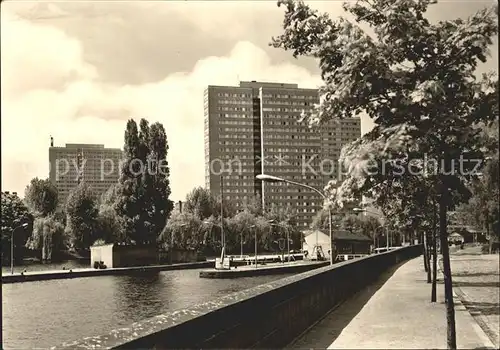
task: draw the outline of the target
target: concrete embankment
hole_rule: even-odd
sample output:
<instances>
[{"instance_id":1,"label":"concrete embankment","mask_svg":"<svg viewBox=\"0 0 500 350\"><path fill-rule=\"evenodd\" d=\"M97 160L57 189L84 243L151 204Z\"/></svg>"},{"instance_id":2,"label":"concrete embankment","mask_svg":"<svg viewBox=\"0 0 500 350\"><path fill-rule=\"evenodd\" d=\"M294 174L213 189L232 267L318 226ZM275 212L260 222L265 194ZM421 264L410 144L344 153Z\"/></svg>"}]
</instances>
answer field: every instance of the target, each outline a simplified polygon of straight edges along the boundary
<instances>
[{"instance_id":1,"label":"concrete embankment","mask_svg":"<svg viewBox=\"0 0 500 350\"><path fill-rule=\"evenodd\" d=\"M214 263L213 261L205 261L203 262L199 262L165 265L161 265L133 267L98 269L77 269L69 270L43 271L20 273L16 273L12 275L2 275L2 283L15 283L35 281L76 278L103 276L116 275L128 275L136 273L152 273L171 270L194 269L213 267Z\"/></svg>"},{"instance_id":2,"label":"concrete embankment","mask_svg":"<svg viewBox=\"0 0 500 350\"><path fill-rule=\"evenodd\" d=\"M297 274L249 289L168 313L121 328L102 335L68 342L52 349L220 349L261 349L284 348L336 306L373 282L380 276L394 266L406 260L419 256L423 250L421 245L400 248L386 253L371 255L363 258L355 259Z\"/></svg>"},{"instance_id":3,"label":"concrete embankment","mask_svg":"<svg viewBox=\"0 0 500 350\"><path fill-rule=\"evenodd\" d=\"M244 266L227 270L217 270L215 269L200 271L199 278L227 279L231 279L245 277L255 277L267 275L276 275L292 273L301 273L329 265L329 261L316 262L308 261L310 262L300 261L302 262L282 263L256 266Z\"/></svg>"}]
</instances>

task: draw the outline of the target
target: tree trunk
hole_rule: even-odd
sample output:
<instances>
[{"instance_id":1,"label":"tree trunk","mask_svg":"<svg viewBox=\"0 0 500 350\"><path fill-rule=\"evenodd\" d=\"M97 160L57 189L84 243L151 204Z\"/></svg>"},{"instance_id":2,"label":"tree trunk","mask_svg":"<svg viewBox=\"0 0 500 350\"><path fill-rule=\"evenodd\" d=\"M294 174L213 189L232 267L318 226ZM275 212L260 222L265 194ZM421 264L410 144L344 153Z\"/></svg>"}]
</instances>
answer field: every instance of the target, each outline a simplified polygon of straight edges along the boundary
<instances>
[{"instance_id":1,"label":"tree trunk","mask_svg":"<svg viewBox=\"0 0 500 350\"><path fill-rule=\"evenodd\" d=\"M424 233L420 234L420 236L417 232L417 238L418 236L420 241L421 239L421 243L423 247L423 251L424 267L426 273L427 273L429 269L428 262L428 255L426 243L426 238Z\"/></svg>"},{"instance_id":2,"label":"tree trunk","mask_svg":"<svg viewBox=\"0 0 500 350\"><path fill-rule=\"evenodd\" d=\"M427 283L431 283L431 272L429 264L429 251L428 246L429 248L428 241L427 243L428 239L426 232L421 235L423 236L424 256L424 265L425 271L427 274Z\"/></svg>"},{"instance_id":3,"label":"tree trunk","mask_svg":"<svg viewBox=\"0 0 500 350\"><path fill-rule=\"evenodd\" d=\"M445 296L447 324L447 349L457 349L456 342L456 334L454 304L452 286L452 281L450 261L449 248L447 240L447 189L443 180L439 205L440 236L442 254Z\"/></svg>"},{"instance_id":4,"label":"tree trunk","mask_svg":"<svg viewBox=\"0 0 500 350\"><path fill-rule=\"evenodd\" d=\"M488 211L486 211L485 216L486 232L488 237L489 243L489 254L492 254L492 248L493 242L490 231L489 216Z\"/></svg>"},{"instance_id":5,"label":"tree trunk","mask_svg":"<svg viewBox=\"0 0 500 350\"><path fill-rule=\"evenodd\" d=\"M432 258L433 264L432 268L433 270L432 277L431 298L431 302L436 302L437 300L437 243L437 212L436 207L434 202L433 204L433 217L432 240L432 254L433 260Z\"/></svg>"},{"instance_id":6,"label":"tree trunk","mask_svg":"<svg viewBox=\"0 0 500 350\"><path fill-rule=\"evenodd\" d=\"M431 267L430 263L431 259L430 252L431 241L430 243L428 232L425 232L425 240L426 250L427 268L427 283L431 283L432 282L431 277Z\"/></svg>"}]
</instances>

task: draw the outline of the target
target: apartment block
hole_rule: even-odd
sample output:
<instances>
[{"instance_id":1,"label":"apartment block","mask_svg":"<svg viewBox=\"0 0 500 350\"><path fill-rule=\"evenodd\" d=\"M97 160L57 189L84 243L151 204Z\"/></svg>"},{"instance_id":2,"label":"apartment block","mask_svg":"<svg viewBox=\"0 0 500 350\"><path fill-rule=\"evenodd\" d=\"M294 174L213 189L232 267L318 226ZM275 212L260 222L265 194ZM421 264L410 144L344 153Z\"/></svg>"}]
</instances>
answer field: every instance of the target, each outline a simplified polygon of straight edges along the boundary
<instances>
[{"instance_id":1,"label":"apartment block","mask_svg":"<svg viewBox=\"0 0 500 350\"><path fill-rule=\"evenodd\" d=\"M63 147L54 147L52 139L49 151L49 161L50 165L49 176L50 181L55 185L58 190L60 205L64 205L71 190L75 188L82 181L89 185L98 199L105 192L114 184L118 181L120 173L120 164L123 154L121 149L113 148L106 148L101 144L67 144Z\"/></svg>"},{"instance_id":2,"label":"apartment block","mask_svg":"<svg viewBox=\"0 0 500 350\"><path fill-rule=\"evenodd\" d=\"M240 206L245 200L259 194L262 198L265 209L273 204L280 206L291 206L295 211L298 224L302 227L309 226L313 217L323 204L321 196L312 190L283 183L262 182L256 179L257 175L262 173L301 183L320 190L331 180L338 177L338 159L342 146L360 137L361 133L359 118L315 127L311 127L300 118L301 113L311 111L315 104L319 102L318 89L299 88L297 84L254 82L240 82L239 86L208 86L204 93L205 137L205 183L212 193L220 194L222 183L224 198Z\"/></svg>"}]
</instances>

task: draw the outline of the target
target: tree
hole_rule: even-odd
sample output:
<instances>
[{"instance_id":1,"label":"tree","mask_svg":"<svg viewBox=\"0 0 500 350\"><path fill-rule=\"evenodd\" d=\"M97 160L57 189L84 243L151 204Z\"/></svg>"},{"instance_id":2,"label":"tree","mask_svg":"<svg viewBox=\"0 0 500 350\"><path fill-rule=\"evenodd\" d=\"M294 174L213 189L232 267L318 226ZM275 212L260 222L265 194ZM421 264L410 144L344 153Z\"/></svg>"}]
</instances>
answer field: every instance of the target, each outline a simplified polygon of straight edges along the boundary
<instances>
[{"instance_id":1,"label":"tree","mask_svg":"<svg viewBox=\"0 0 500 350\"><path fill-rule=\"evenodd\" d=\"M14 258L19 262L23 257L23 249L31 233L33 225L33 217L26 206L16 194L6 192L2 192L1 199L1 224L2 246L2 257L4 261L10 261L11 257L11 241L14 229L25 223L29 226L25 229L17 229L14 236Z\"/></svg>"},{"instance_id":2,"label":"tree","mask_svg":"<svg viewBox=\"0 0 500 350\"><path fill-rule=\"evenodd\" d=\"M263 216L269 226L265 230L262 234L261 241L265 250L270 251L277 251L279 248L276 243L279 238L285 238L287 231L291 237L296 235L296 223L294 210L289 206L281 207L273 203L264 214Z\"/></svg>"},{"instance_id":3,"label":"tree","mask_svg":"<svg viewBox=\"0 0 500 350\"><path fill-rule=\"evenodd\" d=\"M58 204L58 192L56 187L51 183L49 179L42 180L37 178L33 178L25 190L25 196L24 200L28 208L36 215L46 216L55 212Z\"/></svg>"},{"instance_id":4,"label":"tree","mask_svg":"<svg viewBox=\"0 0 500 350\"><path fill-rule=\"evenodd\" d=\"M341 229L346 230L352 232L360 232L361 230L361 220L359 216L354 214L349 214L345 216L344 216L341 221L340 226Z\"/></svg>"},{"instance_id":5,"label":"tree","mask_svg":"<svg viewBox=\"0 0 500 350\"><path fill-rule=\"evenodd\" d=\"M254 237L256 221L257 217L249 211L244 210L228 220L228 230L227 238L228 252L240 253L241 249L247 253L254 250Z\"/></svg>"},{"instance_id":6,"label":"tree","mask_svg":"<svg viewBox=\"0 0 500 350\"><path fill-rule=\"evenodd\" d=\"M388 180L382 176L369 176L364 170L374 154L377 165L391 157L423 160L424 155L437 161L436 172L424 176L434 184L438 199L440 237L443 254L443 267L448 329L447 338L448 348L456 349L456 338L451 273L447 240L447 209L471 196L465 185L475 165L459 163L459 159L484 159L475 125L482 122L488 125L498 116L498 85L491 75L484 75L480 82L474 75L478 60L485 62L492 39L498 32L496 9L485 9L465 20L460 19L432 24L423 16L427 8L434 1L428 0L388 2L384 0L360 1L345 4L344 9L352 15L357 23L365 23L374 30L369 35L358 25L345 18L334 21L326 14L319 14L300 1L282 0L277 5L285 4L284 33L273 40L273 46L293 51L294 56L311 56L319 59L324 85L320 89L320 103L311 114L304 116L314 123L347 118L365 113L377 123L374 129L342 152L341 156L350 171L337 196L349 200L360 188L370 195L377 190L377 184Z\"/></svg>"},{"instance_id":7,"label":"tree","mask_svg":"<svg viewBox=\"0 0 500 350\"><path fill-rule=\"evenodd\" d=\"M320 209L313 218L311 225L311 228L316 229L324 230L329 231L329 209L325 208ZM348 214L348 210L339 208L339 209L332 211L332 227L339 227L344 217Z\"/></svg>"},{"instance_id":8,"label":"tree","mask_svg":"<svg viewBox=\"0 0 500 350\"><path fill-rule=\"evenodd\" d=\"M205 240L205 233L202 228L202 221L197 216L190 212L176 212L178 211L172 213L172 215L167 224L159 236L159 240L166 249L173 248L187 250L193 250L200 251L204 244Z\"/></svg>"},{"instance_id":9,"label":"tree","mask_svg":"<svg viewBox=\"0 0 500 350\"><path fill-rule=\"evenodd\" d=\"M84 182L82 182L73 190L70 193L67 200L66 207L67 222L66 231L70 239L72 247L78 250L88 250L97 238L101 238L96 235L97 229L98 210L96 200L89 186Z\"/></svg>"},{"instance_id":10,"label":"tree","mask_svg":"<svg viewBox=\"0 0 500 350\"><path fill-rule=\"evenodd\" d=\"M42 260L47 261L52 260L53 252L59 253L64 247L64 225L58 221L55 215L58 203L58 192L56 187L51 183L49 179L42 180L34 177L26 188L24 200L27 206L35 216L32 235L28 240L26 245L29 249L40 251Z\"/></svg>"},{"instance_id":11,"label":"tree","mask_svg":"<svg viewBox=\"0 0 500 350\"><path fill-rule=\"evenodd\" d=\"M341 222L340 227L351 232L359 233L368 237L375 240L377 236L383 232L380 229L382 226L378 219L372 216L368 216L352 214L349 214L344 217Z\"/></svg>"},{"instance_id":12,"label":"tree","mask_svg":"<svg viewBox=\"0 0 500 350\"><path fill-rule=\"evenodd\" d=\"M488 156L481 175L477 179L473 179L469 185L473 197L465 204L457 209L462 213L461 217L466 223L485 230L489 240L489 253L491 254L493 241L499 237L499 213L498 202L500 194L499 185L499 151L498 147L499 137L499 125L498 119L489 127L482 127L480 136L486 153Z\"/></svg>"},{"instance_id":13,"label":"tree","mask_svg":"<svg viewBox=\"0 0 500 350\"><path fill-rule=\"evenodd\" d=\"M64 225L55 218L53 214L46 216L39 216L35 218L33 226L33 232L26 245L30 249L40 252L40 258L44 261L53 261L56 256L65 248L64 241L64 233L65 229Z\"/></svg>"},{"instance_id":14,"label":"tree","mask_svg":"<svg viewBox=\"0 0 500 350\"><path fill-rule=\"evenodd\" d=\"M100 238L106 243L122 243L127 242L127 238L125 234L125 225L122 217L118 216L115 210L110 206L105 204L101 204L98 211L97 219L96 234L96 238Z\"/></svg>"},{"instance_id":15,"label":"tree","mask_svg":"<svg viewBox=\"0 0 500 350\"><path fill-rule=\"evenodd\" d=\"M190 212L201 220L208 218L213 215L217 216L220 212L217 212L216 203L216 199L212 195L208 189L201 187L195 187L191 192L187 194L186 199L184 205L184 210Z\"/></svg>"},{"instance_id":16,"label":"tree","mask_svg":"<svg viewBox=\"0 0 500 350\"><path fill-rule=\"evenodd\" d=\"M220 224L220 216L217 217L213 215L203 221L201 229L204 235L204 239L205 251L206 255L214 255L220 254L222 247L222 234ZM225 231L228 223L226 218L224 221L224 229Z\"/></svg>"},{"instance_id":17,"label":"tree","mask_svg":"<svg viewBox=\"0 0 500 350\"><path fill-rule=\"evenodd\" d=\"M126 227L124 218L117 213L117 206L123 189L121 183L116 183L108 188L108 190L102 194L99 207L97 221L97 236L101 238L102 242L106 243L130 243L130 242L126 234Z\"/></svg>"},{"instance_id":18,"label":"tree","mask_svg":"<svg viewBox=\"0 0 500 350\"><path fill-rule=\"evenodd\" d=\"M170 194L169 171L168 163L166 159L168 148L166 133L162 124L156 123L150 126L146 119L141 119L139 131L135 121L131 119L127 124L124 140L124 145L125 160L119 181L114 207L118 215L122 217L124 222L126 235L130 241L140 244L147 244L155 242L163 229L173 207L173 203L169 198Z\"/></svg>"},{"instance_id":19,"label":"tree","mask_svg":"<svg viewBox=\"0 0 500 350\"><path fill-rule=\"evenodd\" d=\"M248 199L243 200L243 207L245 211L247 211L256 216L261 216L263 212L262 209L262 200L261 196L258 194L254 196L253 196Z\"/></svg>"},{"instance_id":20,"label":"tree","mask_svg":"<svg viewBox=\"0 0 500 350\"><path fill-rule=\"evenodd\" d=\"M486 231L486 236L489 237L489 253L492 254L492 243L499 234L499 210L498 206L499 194L499 160L498 153L489 159L480 177L471 182L470 187L473 195L467 204L463 205L460 210L465 213L465 217L469 223Z\"/></svg>"}]
</instances>

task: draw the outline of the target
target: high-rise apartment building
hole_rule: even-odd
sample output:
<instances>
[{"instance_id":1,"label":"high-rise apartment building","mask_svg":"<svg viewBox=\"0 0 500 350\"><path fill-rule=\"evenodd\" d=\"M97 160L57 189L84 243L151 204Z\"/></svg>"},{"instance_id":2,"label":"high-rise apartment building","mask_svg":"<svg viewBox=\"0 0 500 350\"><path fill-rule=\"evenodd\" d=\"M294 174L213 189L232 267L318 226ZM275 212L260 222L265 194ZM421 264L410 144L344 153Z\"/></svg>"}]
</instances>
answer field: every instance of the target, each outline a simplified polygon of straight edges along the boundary
<instances>
[{"instance_id":1,"label":"high-rise apartment building","mask_svg":"<svg viewBox=\"0 0 500 350\"><path fill-rule=\"evenodd\" d=\"M319 102L318 89L300 89L297 84L253 82L240 82L240 86L208 86L204 94L205 136L205 183L212 193L219 194L222 174L224 198L238 205L259 193L262 197L265 208L274 203L279 206L287 205L292 206L295 211L298 224L303 227L310 225L312 218L322 206L323 202L322 198L312 190L280 183L262 182L256 179L256 175L263 173L302 183L322 190L330 179L338 177L338 159L342 146L353 141L361 136L360 123L359 118L347 120L311 128L300 116L303 111L311 111L314 105Z\"/></svg>"},{"instance_id":2,"label":"high-rise apartment building","mask_svg":"<svg viewBox=\"0 0 500 350\"><path fill-rule=\"evenodd\" d=\"M71 190L75 188L82 181L89 185L99 200L101 194L108 190L110 186L114 184L118 181L120 172L120 164L123 154L121 149L111 148L105 148L104 145L96 144L66 144L65 147L54 147L52 141L49 150L49 161L50 165L49 176L50 181L55 185L58 190L60 205L64 205Z\"/></svg>"}]
</instances>

